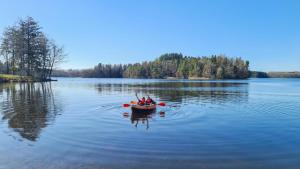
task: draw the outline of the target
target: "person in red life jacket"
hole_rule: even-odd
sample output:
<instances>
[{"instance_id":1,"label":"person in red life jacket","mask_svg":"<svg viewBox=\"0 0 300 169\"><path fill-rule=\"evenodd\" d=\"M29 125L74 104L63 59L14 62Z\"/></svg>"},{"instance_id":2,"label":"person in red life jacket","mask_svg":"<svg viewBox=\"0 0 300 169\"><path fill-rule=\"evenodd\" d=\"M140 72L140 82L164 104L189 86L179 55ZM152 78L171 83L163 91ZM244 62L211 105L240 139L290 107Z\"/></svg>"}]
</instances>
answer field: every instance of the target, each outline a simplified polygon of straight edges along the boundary
<instances>
[{"instance_id":1,"label":"person in red life jacket","mask_svg":"<svg viewBox=\"0 0 300 169\"><path fill-rule=\"evenodd\" d=\"M145 105L146 104L146 100L144 96L142 99L138 99L138 104L141 105Z\"/></svg>"},{"instance_id":2,"label":"person in red life jacket","mask_svg":"<svg viewBox=\"0 0 300 169\"><path fill-rule=\"evenodd\" d=\"M147 105L154 104L156 103L154 102L153 99L148 96L146 102Z\"/></svg>"}]
</instances>

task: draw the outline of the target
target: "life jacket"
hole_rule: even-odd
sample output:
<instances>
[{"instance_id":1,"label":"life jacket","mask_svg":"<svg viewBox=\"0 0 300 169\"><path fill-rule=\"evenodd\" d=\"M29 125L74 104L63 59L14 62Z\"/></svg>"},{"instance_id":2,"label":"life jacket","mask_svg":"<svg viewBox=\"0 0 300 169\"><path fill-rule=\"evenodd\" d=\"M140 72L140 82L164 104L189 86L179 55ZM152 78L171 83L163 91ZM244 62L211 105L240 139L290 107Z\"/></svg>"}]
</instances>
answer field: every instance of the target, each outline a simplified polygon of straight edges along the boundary
<instances>
[{"instance_id":1,"label":"life jacket","mask_svg":"<svg viewBox=\"0 0 300 169\"><path fill-rule=\"evenodd\" d=\"M153 101L151 98L146 100L146 104L151 104Z\"/></svg>"},{"instance_id":2,"label":"life jacket","mask_svg":"<svg viewBox=\"0 0 300 169\"><path fill-rule=\"evenodd\" d=\"M144 105L145 104L145 100L141 99L143 100L139 100L138 104L140 105Z\"/></svg>"}]
</instances>

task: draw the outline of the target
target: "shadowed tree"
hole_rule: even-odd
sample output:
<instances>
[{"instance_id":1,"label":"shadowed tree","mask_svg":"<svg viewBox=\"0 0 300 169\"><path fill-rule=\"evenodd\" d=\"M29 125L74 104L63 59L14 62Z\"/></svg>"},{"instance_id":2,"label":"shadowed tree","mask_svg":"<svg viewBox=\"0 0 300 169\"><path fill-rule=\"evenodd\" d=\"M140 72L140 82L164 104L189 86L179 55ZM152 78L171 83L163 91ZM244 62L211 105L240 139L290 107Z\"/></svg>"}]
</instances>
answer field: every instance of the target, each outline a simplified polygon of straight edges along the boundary
<instances>
[{"instance_id":1,"label":"shadowed tree","mask_svg":"<svg viewBox=\"0 0 300 169\"><path fill-rule=\"evenodd\" d=\"M53 68L63 61L65 56L64 53L63 48L54 43L54 41L50 41L46 35L42 31L42 29L36 21L32 17L28 17L23 20L19 20L17 24L11 27L7 27L3 33L1 44L0 53L3 59L6 66L6 74L14 74L31 76L38 79L46 79L51 77Z\"/></svg>"}]
</instances>

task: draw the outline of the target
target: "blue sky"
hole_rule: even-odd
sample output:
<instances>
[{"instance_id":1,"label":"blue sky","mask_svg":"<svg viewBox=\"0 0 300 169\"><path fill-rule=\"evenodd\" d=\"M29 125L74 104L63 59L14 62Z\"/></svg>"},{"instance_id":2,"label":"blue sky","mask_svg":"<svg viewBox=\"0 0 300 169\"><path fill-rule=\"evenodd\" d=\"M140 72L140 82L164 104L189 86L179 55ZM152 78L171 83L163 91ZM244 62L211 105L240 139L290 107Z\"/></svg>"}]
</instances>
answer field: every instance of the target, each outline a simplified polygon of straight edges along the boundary
<instances>
[{"instance_id":1,"label":"blue sky","mask_svg":"<svg viewBox=\"0 0 300 169\"><path fill-rule=\"evenodd\" d=\"M20 18L31 16L39 22L45 32L59 44L64 46L68 55L67 62L63 64L61 68L85 68L92 67L98 63L129 63L155 59L161 54L169 52L180 52L186 55L199 56L217 54L225 54L229 56L239 56L250 61L251 69L265 71L287 71L300 70L300 1L276 0L169 0L79 0L28 0L24 1L16 0L0 0L0 31L2 32L5 27L13 24Z\"/></svg>"}]
</instances>

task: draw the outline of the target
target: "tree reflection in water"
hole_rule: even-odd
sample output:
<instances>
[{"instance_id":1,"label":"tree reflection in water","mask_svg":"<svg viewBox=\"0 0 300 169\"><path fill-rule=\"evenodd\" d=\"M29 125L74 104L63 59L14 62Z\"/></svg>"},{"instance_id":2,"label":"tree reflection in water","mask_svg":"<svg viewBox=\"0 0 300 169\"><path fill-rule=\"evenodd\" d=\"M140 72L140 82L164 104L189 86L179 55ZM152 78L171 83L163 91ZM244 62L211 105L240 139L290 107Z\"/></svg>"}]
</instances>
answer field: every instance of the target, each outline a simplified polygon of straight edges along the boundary
<instances>
[{"instance_id":1,"label":"tree reflection in water","mask_svg":"<svg viewBox=\"0 0 300 169\"><path fill-rule=\"evenodd\" d=\"M51 83L15 83L10 84L4 84L0 85L0 94L3 98L3 104L0 108L3 115L2 120L7 120L8 126L18 133L19 133L22 138L32 141L36 141L38 138L43 128L52 123L57 115L61 108L60 104L55 101L53 91L52 93Z\"/></svg>"},{"instance_id":2,"label":"tree reflection in water","mask_svg":"<svg viewBox=\"0 0 300 169\"><path fill-rule=\"evenodd\" d=\"M134 96L136 92L140 95L147 95L149 94L162 101L173 102L181 103L187 100L189 102L193 101L202 102L218 103L231 102L244 102L248 100L248 82L233 82L227 81L205 82L197 82L189 81L185 82L177 81L170 82L166 82L145 83L135 84L131 84L117 83L113 84L103 83L96 84L95 87L100 93L111 93L109 92L129 93Z\"/></svg>"}]
</instances>

